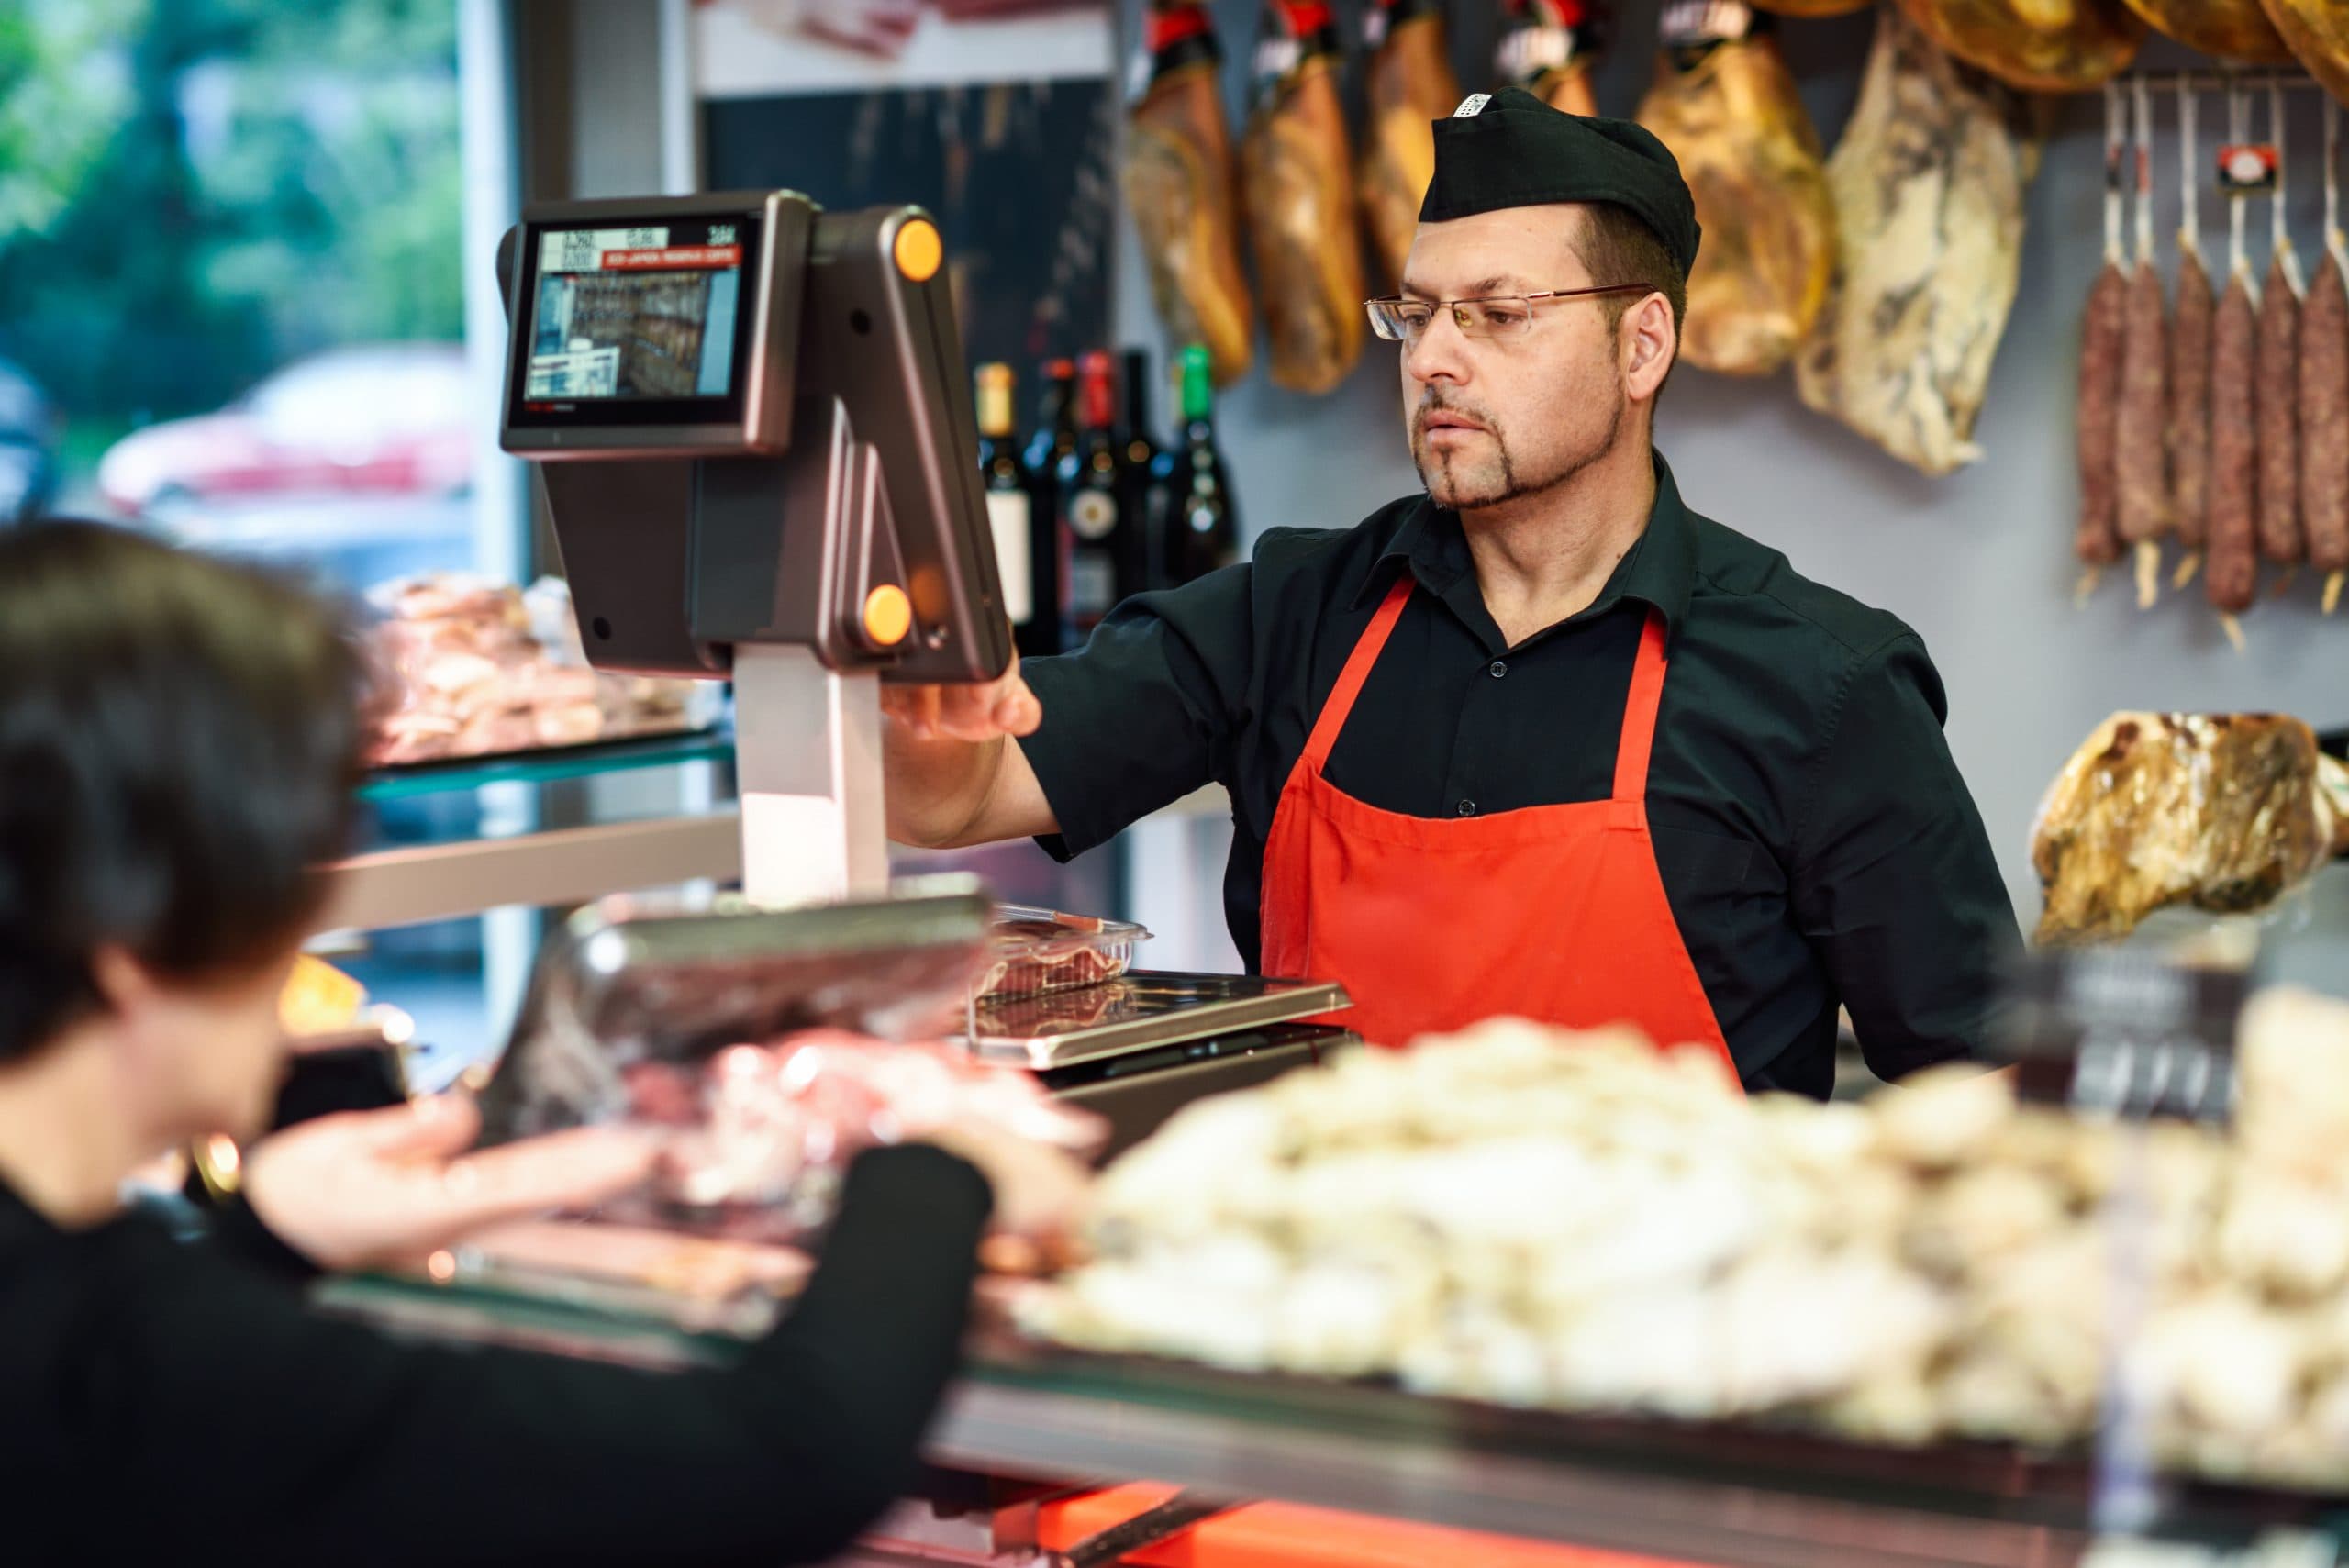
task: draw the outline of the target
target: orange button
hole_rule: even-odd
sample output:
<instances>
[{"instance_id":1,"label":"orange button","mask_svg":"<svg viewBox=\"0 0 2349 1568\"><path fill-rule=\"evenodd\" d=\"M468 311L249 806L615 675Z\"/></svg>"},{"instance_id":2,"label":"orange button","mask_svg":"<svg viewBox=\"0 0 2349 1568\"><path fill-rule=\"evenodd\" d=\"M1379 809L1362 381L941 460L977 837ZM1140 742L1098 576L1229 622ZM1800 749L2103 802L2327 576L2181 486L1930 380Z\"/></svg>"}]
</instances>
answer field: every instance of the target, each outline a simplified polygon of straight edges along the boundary
<instances>
[{"instance_id":1,"label":"orange button","mask_svg":"<svg viewBox=\"0 0 2349 1568\"><path fill-rule=\"evenodd\" d=\"M938 272L942 262L942 240L935 226L925 218L907 221L897 231L893 249L896 264L904 276L916 283L927 282Z\"/></svg>"},{"instance_id":2,"label":"orange button","mask_svg":"<svg viewBox=\"0 0 2349 1568\"><path fill-rule=\"evenodd\" d=\"M905 639L912 627L912 611L909 598L904 589L895 584L882 584L870 591L864 603L863 620L866 635L875 644L882 647L893 647Z\"/></svg>"}]
</instances>

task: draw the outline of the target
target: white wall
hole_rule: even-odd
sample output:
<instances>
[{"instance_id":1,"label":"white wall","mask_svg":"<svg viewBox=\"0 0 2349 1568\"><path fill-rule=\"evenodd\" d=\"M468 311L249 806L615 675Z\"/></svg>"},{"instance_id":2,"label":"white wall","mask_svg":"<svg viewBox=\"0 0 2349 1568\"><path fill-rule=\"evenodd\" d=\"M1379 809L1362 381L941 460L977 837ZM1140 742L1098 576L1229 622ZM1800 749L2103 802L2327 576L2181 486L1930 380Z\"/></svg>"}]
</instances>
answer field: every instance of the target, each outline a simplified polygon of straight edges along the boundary
<instances>
[{"instance_id":1,"label":"white wall","mask_svg":"<svg viewBox=\"0 0 2349 1568\"><path fill-rule=\"evenodd\" d=\"M2039 908L2027 843L2038 795L2068 753L2108 712L2123 707L2289 710L2322 728L2349 723L2349 616L2324 623L2305 577L2287 603L2265 605L2248 619L2249 653L2232 653L2198 595L2140 615L2117 577L2084 609L2074 609L2072 412L2080 305L2101 258L2101 98L2067 100L2031 201L2021 290L1976 436L1989 455L1976 468L1942 482L1920 477L1800 405L1787 376L1752 384L1686 370L1673 381L1657 435L1693 506L1786 551L1803 573L1902 616L1924 636L1950 690L1950 741L1979 803L2026 927ZM1219 422L1251 532L1271 526L1348 525L1418 484L1401 437L1392 348L1374 342L1354 379L1327 399L1280 394L1257 375L1227 396ZM1865 14L1828 21L1787 21L1780 37L1831 150L1854 97L1875 18ZM1627 0L1619 46L1599 83L1603 111L1630 113L1650 70L1655 0ZM1130 228L1119 273L1119 328L1130 341L1159 341ZM1250 6L1224 0L1218 6L1235 116L1253 22ZM2303 180L2291 205L2303 256L2319 243L2319 191ZM2319 143L2316 102L2302 94L2292 124L2295 172ZM1454 22L1461 63L1489 57L1489 17ZM2176 228L2175 164L2163 183L2157 229L2165 238ZM2163 66L2193 57L2158 41L2144 59ZM1464 88L1488 85L1482 74L1462 71ZM2204 108L2206 149L2219 126ZM2214 204L2205 239L2220 234Z\"/></svg>"}]
</instances>

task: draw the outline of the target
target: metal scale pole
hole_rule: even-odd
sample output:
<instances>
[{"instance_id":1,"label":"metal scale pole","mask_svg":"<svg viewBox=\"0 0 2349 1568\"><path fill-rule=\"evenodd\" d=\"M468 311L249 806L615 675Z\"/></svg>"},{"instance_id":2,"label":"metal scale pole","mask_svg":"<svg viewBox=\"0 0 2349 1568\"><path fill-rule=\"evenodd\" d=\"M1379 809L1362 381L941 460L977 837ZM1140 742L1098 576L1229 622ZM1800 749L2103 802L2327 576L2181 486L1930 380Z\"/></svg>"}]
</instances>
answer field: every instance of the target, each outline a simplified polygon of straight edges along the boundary
<instances>
[{"instance_id":1,"label":"metal scale pole","mask_svg":"<svg viewBox=\"0 0 2349 1568\"><path fill-rule=\"evenodd\" d=\"M738 784L743 846L743 891L752 904L775 908L885 895L889 880L884 793L879 673L870 670L841 673L826 669L811 648L797 645L743 643L735 650Z\"/></svg>"}]
</instances>

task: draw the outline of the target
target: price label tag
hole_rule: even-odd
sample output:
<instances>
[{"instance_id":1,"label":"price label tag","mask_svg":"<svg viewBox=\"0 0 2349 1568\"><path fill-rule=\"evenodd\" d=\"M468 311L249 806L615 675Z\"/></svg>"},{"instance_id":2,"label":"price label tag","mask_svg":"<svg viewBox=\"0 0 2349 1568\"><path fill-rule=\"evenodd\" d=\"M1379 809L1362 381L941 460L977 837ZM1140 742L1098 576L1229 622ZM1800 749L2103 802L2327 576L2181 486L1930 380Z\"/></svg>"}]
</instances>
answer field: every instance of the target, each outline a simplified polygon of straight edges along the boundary
<instances>
[{"instance_id":1,"label":"price label tag","mask_svg":"<svg viewBox=\"0 0 2349 1568\"><path fill-rule=\"evenodd\" d=\"M1703 49L1718 43L1753 36L1763 26L1753 6L1741 0L1673 0L1663 11L1659 24L1659 39L1667 50Z\"/></svg>"},{"instance_id":2,"label":"price label tag","mask_svg":"<svg viewBox=\"0 0 2349 1568\"><path fill-rule=\"evenodd\" d=\"M2122 949L2038 951L2025 959L2008 987L2000 1049L2018 1072L2025 1097L2068 1104L2081 1110L2137 1119L2155 1118L2221 1123L2232 1116L2235 1086L2235 1039L2241 1015L2253 985L2247 969L2180 964L2155 953Z\"/></svg>"},{"instance_id":3,"label":"price label tag","mask_svg":"<svg viewBox=\"0 0 2349 1568\"><path fill-rule=\"evenodd\" d=\"M2218 155L2218 178L2221 190L2232 196L2273 192L2277 187L2281 156L2274 144L2249 143L2221 146Z\"/></svg>"}]
</instances>

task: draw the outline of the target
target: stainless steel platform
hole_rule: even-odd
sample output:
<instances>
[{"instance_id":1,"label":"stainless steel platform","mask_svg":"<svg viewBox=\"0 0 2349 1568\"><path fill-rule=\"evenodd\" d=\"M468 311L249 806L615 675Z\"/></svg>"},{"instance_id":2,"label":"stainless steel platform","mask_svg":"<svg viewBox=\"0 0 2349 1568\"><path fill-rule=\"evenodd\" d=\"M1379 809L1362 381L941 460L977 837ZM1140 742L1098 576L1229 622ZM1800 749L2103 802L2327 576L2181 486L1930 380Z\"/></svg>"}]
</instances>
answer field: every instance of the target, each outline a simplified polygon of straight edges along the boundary
<instances>
[{"instance_id":1,"label":"stainless steel platform","mask_svg":"<svg viewBox=\"0 0 2349 1568\"><path fill-rule=\"evenodd\" d=\"M1351 1004L1342 987L1332 983L1272 980L1258 977L1135 972L1101 985L979 1006L975 1010L972 1035L977 1053L986 1059L1049 1073L1130 1052L1298 1020L1341 1010Z\"/></svg>"}]
</instances>

